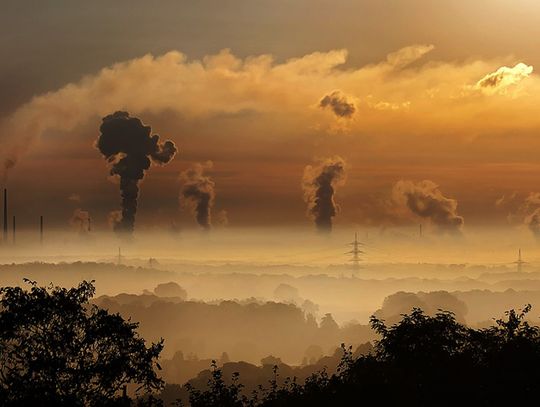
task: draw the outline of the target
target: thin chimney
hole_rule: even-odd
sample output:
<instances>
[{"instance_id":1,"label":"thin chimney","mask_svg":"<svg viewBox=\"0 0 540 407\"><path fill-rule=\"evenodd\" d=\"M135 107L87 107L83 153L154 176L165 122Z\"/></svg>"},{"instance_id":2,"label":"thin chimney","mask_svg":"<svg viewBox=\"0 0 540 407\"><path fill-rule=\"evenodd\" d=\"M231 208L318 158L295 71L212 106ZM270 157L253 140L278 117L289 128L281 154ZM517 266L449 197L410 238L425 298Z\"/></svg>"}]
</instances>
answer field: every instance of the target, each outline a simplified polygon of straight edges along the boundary
<instances>
[{"instance_id":1,"label":"thin chimney","mask_svg":"<svg viewBox=\"0 0 540 407\"><path fill-rule=\"evenodd\" d=\"M7 190L8 189L4 188L4 197L3 218L3 239L4 243L7 243L8 233L8 201Z\"/></svg>"}]
</instances>

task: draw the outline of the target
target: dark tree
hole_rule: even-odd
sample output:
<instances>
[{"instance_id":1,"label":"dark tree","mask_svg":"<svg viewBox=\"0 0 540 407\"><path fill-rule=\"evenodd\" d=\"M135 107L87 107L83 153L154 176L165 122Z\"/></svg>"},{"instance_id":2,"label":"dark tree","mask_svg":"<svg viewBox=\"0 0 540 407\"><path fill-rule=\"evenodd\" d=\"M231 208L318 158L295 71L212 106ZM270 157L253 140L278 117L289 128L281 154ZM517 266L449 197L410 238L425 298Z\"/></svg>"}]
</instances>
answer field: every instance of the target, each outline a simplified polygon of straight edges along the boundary
<instances>
[{"instance_id":1,"label":"dark tree","mask_svg":"<svg viewBox=\"0 0 540 407\"><path fill-rule=\"evenodd\" d=\"M5 405L24 406L52 405L59 406L97 406L129 403L128 398L121 395L127 384L134 384L138 394L142 391L149 393L160 389L164 382L156 375L157 359L163 347L163 340L148 347L136 331L138 324L126 321L119 314L113 314L88 303L95 290L91 282L82 282L77 288L40 287L34 282L29 282L31 287L28 291L19 287L0 287L0 399Z\"/></svg>"}]
</instances>

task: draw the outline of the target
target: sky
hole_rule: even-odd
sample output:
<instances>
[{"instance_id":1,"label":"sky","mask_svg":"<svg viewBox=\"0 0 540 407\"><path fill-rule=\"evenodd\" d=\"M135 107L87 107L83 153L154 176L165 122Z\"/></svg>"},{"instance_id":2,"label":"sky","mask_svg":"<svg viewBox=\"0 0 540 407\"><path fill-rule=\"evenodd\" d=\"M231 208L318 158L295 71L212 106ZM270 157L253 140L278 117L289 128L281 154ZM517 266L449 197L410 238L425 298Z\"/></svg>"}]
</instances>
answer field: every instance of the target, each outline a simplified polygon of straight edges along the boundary
<instances>
[{"instance_id":1,"label":"sky","mask_svg":"<svg viewBox=\"0 0 540 407\"><path fill-rule=\"evenodd\" d=\"M23 226L31 226L42 213L50 224L64 229L81 227L73 213L89 212L96 228L107 229L120 205L120 183L96 145L103 117L123 110L152 128L152 133L174 142L179 151L167 165L151 165L140 185L135 229L197 228L197 200L185 192L187 182L202 189L208 199L209 222L213 227L238 226L310 225L329 212L334 227L368 226L384 228L422 223L434 233L460 234L475 226L524 227L537 236L540 231L539 142L540 118L538 114L540 82L535 69L540 65L540 4L533 0L484 0L464 1L390 0L386 1L318 0L95 1L91 2L4 0L0 17L0 144L0 158L6 168L2 181L9 187L11 207ZM330 187L332 196L323 208L317 198Z\"/></svg>"}]
</instances>

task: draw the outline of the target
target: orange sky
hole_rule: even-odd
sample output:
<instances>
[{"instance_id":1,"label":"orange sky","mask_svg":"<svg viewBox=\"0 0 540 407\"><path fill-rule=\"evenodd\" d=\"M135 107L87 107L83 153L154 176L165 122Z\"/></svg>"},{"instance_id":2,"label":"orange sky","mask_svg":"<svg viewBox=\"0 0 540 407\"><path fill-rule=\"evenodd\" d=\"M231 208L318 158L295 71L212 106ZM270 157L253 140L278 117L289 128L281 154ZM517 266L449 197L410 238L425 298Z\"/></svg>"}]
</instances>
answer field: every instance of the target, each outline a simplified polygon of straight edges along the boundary
<instances>
[{"instance_id":1,"label":"orange sky","mask_svg":"<svg viewBox=\"0 0 540 407\"><path fill-rule=\"evenodd\" d=\"M119 208L119 186L107 179L107 165L93 145L99 133L100 118L117 110L128 110L162 137L173 139L181 151L169 166L151 168L142 184L138 220L142 227L167 227L173 220L187 228L196 225L188 209L179 205L180 173L195 163L214 162L207 173L216 184L215 215L226 210L230 225L310 224L302 194L302 176L305 166L336 154L347 162L347 180L337 188L335 199L340 208L335 225L393 226L418 222L420 218L395 197L395 184L404 179L416 183L427 179L440 187L434 194L457 202L457 215L464 218L464 226L529 222L537 206L525 204L528 194L537 191L540 116L538 112L540 84L534 65L540 60L532 48L536 26L526 42L522 26L532 26L533 16L540 17L540 6L533 1L478 1L471 5L456 1L445 20L440 14L449 7L413 0L410 6L425 17L414 25L408 12L399 17L405 1L391 1L384 7L370 7L367 2L337 1L334 12L344 18L341 27L322 20L316 9L304 20L294 20L299 37L306 29L319 39L306 49L299 44L293 54L289 43L276 34L283 47L270 46L263 22L292 29L281 17L262 17L264 1L258 10L244 4L249 22L260 21L262 25L248 31L261 41L251 50L243 38L232 38L218 50L213 47L211 31L227 30L208 24L207 41L189 55L180 46L161 51L139 39L136 55L117 54L90 71L80 67L82 78L59 71L46 73L49 81L57 86L35 85L35 94L8 108L0 122L1 157L18 159L8 178L14 207L25 217L38 211L46 213L54 224L69 227L69 218L76 207L88 210L104 229L108 212ZM357 43L341 40L355 26L345 11L362 7L383 25L385 15L391 23L384 34L358 38ZM106 41L98 25L86 35L114 50L114 36ZM498 32L480 32L482 27L494 29L505 13L508 18ZM496 205L497 199L519 192L508 206ZM199 18L212 20L213 8L197 10ZM440 32L443 25L449 33L462 33L449 39ZM16 60L21 52L2 45ZM54 18L63 19L60 11L47 10ZM240 26L241 16L227 17ZM320 1L320 14L330 4ZM3 72L2 81L9 80L10 71ZM469 42L462 32L471 32ZM322 33L314 34L318 23Z\"/></svg>"}]
</instances>

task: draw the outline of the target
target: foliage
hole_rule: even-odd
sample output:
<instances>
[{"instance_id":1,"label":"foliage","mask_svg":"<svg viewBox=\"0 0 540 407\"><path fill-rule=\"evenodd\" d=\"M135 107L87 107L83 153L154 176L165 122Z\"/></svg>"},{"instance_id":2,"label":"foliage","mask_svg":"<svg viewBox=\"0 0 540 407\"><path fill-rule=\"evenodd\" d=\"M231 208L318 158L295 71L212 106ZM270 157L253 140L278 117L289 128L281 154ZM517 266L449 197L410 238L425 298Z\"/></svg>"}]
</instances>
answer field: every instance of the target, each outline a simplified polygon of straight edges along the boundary
<instances>
[{"instance_id":1,"label":"foliage","mask_svg":"<svg viewBox=\"0 0 540 407\"><path fill-rule=\"evenodd\" d=\"M277 366L268 389L262 388L251 399L241 395L237 376L231 390L235 395L237 404L220 404L220 396L230 394L223 387L223 382L219 370L214 366L213 376L220 378L221 384L217 393L212 385L205 392L190 388L190 399L194 406L203 406L199 402L210 399L216 405L275 407L288 406L345 406L362 404L432 406L479 405L519 405L534 401L540 389L540 329L524 320L531 307L527 306L522 311L508 310L505 319L497 320L495 325L489 328L476 330L465 326L456 321L453 312L439 311L433 316L425 315L422 310L414 308L411 313L403 315L401 321L389 327L382 320L372 317L371 326L380 336L373 353L354 358L352 348L342 345L343 356L338 371L330 376L324 369L308 378L304 384L298 384L294 378L288 378L279 387Z\"/></svg>"},{"instance_id":2,"label":"foliage","mask_svg":"<svg viewBox=\"0 0 540 407\"><path fill-rule=\"evenodd\" d=\"M211 377L208 383L208 390L204 391L197 390L188 384L187 386L190 393L189 401L192 407L243 407L247 402L247 398L241 394L242 385L238 383L239 376L238 373L233 373L232 384L228 385L224 382L221 369L219 369L215 360L213 360L211 366Z\"/></svg>"},{"instance_id":3,"label":"foliage","mask_svg":"<svg viewBox=\"0 0 540 407\"><path fill-rule=\"evenodd\" d=\"M130 400L121 394L127 384L137 384L136 391L148 393L160 389L164 382L156 375L157 359L163 347L162 341L147 347L136 331L138 325L88 303L95 291L93 283L84 281L77 288L41 287L27 280L31 287L28 291L19 287L0 287L0 399L6 405L98 406L115 404L126 405Z\"/></svg>"}]
</instances>

